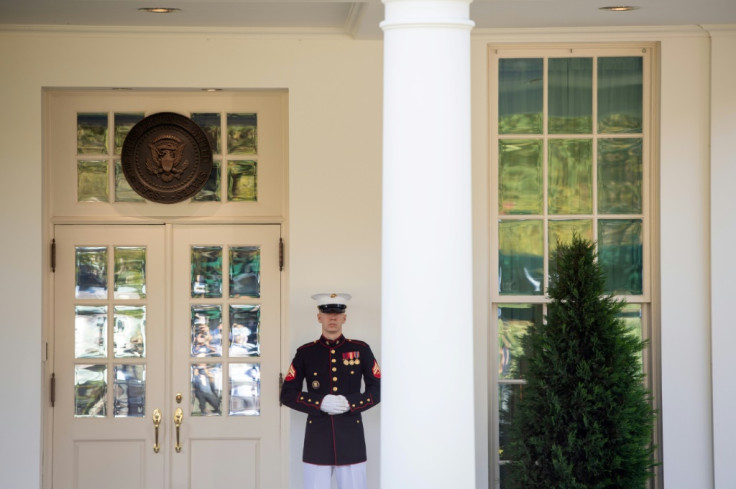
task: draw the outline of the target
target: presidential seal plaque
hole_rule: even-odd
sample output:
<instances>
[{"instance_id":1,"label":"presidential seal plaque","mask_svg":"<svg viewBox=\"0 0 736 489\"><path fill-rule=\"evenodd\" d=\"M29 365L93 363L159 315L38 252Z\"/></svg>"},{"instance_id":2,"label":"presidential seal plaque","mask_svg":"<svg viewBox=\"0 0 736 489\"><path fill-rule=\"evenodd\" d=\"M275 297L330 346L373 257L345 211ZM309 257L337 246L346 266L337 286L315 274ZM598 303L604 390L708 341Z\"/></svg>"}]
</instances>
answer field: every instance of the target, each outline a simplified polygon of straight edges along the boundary
<instances>
[{"instance_id":1,"label":"presidential seal plaque","mask_svg":"<svg viewBox=\"0 0 736 489\"><path fill-rule=\"evenodd\" d=\"M206 134L197 124L187 117L175 113L163 112L151 115L138 122L130 131L124 140L121 157L121 164L126 179L134 191L146 199L154 202L171 204L183 201L193 196L202 189L209 177L212 169L212 152Z\"/></svg>"}]
</instances>

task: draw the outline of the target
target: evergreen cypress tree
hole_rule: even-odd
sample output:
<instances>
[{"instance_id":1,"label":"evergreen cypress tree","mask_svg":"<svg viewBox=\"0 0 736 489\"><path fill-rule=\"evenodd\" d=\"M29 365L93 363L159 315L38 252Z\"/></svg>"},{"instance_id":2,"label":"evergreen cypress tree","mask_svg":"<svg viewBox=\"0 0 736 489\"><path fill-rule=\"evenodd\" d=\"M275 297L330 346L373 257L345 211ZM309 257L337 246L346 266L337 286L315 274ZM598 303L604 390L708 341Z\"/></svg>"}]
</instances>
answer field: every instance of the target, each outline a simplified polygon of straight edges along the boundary
<instances>
[{"instance_id":1,"label":"evergreen cypress tree","mask_svg":"<svg viewBox=\"0 0 736 489\"><path fill-rule=\"evenodd\" d=\"M594 244L575 235L569 245L558 243L548 293L552 301L548 304L546 324L531 327L524 339L523 361L527 363L526 381L512 424L513 439L508 449L510 487L514 489L644 489L653 467L652 429L654 418L640 365L640 353L646 344L628 331L623 321L617 315L625 304L604 295L605 276L596 259Z\"/></svg>"}]
</instances>

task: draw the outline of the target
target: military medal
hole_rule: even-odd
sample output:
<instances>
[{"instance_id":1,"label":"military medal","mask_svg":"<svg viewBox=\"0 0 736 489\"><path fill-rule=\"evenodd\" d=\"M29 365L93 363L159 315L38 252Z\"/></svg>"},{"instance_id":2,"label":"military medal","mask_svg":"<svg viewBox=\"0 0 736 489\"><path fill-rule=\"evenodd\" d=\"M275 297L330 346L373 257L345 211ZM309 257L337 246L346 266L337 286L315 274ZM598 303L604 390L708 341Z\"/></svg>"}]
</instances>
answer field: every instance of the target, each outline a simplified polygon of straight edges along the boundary
<instances>
[{"instance_id":1,"label":"military medal","mask_svg":"<svg viewBox=\"0 0 736 489\"><path fill-rule=\"evenodd\" d=\"M352 351L354 352L349 352L343 353L343 361L344 365L356 365L360 363L359 356L359 352L357 351Z\"/></svg>"}]
</instances>

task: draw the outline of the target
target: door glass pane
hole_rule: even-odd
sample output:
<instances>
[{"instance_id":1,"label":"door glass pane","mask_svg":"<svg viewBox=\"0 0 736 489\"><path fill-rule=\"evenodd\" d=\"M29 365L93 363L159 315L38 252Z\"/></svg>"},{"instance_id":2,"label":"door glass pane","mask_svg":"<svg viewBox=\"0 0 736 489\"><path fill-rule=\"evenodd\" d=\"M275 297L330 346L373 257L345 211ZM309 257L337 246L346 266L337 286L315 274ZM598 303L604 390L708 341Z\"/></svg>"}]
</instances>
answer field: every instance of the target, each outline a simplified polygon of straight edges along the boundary
<instances>
[{"instance_id":1,"label":"door glass pane","mask_svg":"<svg viewBox=\"0 0 736 489\"><path fill-rule=\"evenodd\" d=\"M134 125L144 118L144 113L114 113L114 150L115 154L121 154L124 141L126 137Z\"/></svg>"},{"instance_id":2,"label":"door glass pane","mask_svg":"<svg viewBox=\"0 0 736 489\"><path fill-rule=\"evenodd\" d=\"M549 273L550 275L556 272L556 263L553 258L557 249L558 243L569 244L572 240L573 233L577 233L582 238L593 241L593 221L588 219L584 220L549 220L548 225L549 254L548 261Z\"/></svg>"},{"instance_id":3,"label":"door glass pane","mask_svg":"<svg viewBox=\"0 0 736 489\"><path fill-rule=\"evenodd\" d=\"M229 153L246 154L255 154L257 151L257 114L251 113L227 113L227 140Z\"/></svg>"},{"instance_id":4,"label":"door glass pane","mask_svg":"<svg viewBox=\"0 0 736 489\"><path fill-rule=\"evenodd\" d=\"M229 355L233 357L247 357L260 355L260 305L229 305L230 329L230 338Z\"/></svg>"},{"instance_id":5,"label":"door glass pane","mask_svg":"<svg viewBox=\"0 0 736 489\"><path fill-rule=\"evenodd\" d=\"M106 113L77 113L77 150L78 154L108 154L107 148L108 118Z\"/></svg>"},{"instance_id":6,"label":"door glass pane","mask_svg":"<svg viewBox=\"0 0 736 489\"><path fill-rule=\"evenodd\" d=\"M599 261L606 274L606 293L637 295L643 293L642 219L607 220L603 219L598 222L598 251Z\"/></svg>"},{"instance_id":7,"label":"door glass pane","mask_svg":"<svg viewBox=\"0 0 736 489\"><path fill-rule=\"evenodd\" d=\"M260 248L256 246L239 246L237 247L230 247L229 251L230 267L229 273L230 289L230 297L235 298L244 296L257 298L260 297L260 261L261 257Z\"/></svg>"},{"instance_id":8,"label":"door glass pane","mask_svg":"<svg viewBox=\"0 0 736 489\"><path fill-rule=\"evenodd\" d=\"M221 153L221 117L219 113L192 113L191 118L205 133L213 153Z\"/></svg>"},{"instance_id":9,"label":"door glass pane","mask_svg":"<svg viewBox=\"0 0 736 489\"><path fill-rule=\"evenodd\" d=\"M145 365L114 365L114 417L141 417L145 416Z\"/></svg>"},{"instance_id":10,"label":"door glass pane","mask_svg":"<svg viewBox=\"0 0 736 489\"><path fill-rule=\"evenodd\" d=\"M230 386L230 407L229 414L236 416L256 416L260 415L260 363L246 363L244 364L230 364L230 374L229 378Z\"/></svg>"},{"instance_id":11,"label":"door glass pane","mask_svg":"<svg viewBox=\"0 0 736 489\"><path fill-rule=\"evenodd\" d=\"M107 369L106 365L75 365L74 384L75 417L105 417L106 413L106 405Z\"/></svg>"},{"instance_id":12,"label":"door glass pane","mask_svg":"<svg viewBox=\"0 0 736 489\"><path fill-rule=\"evenodd\" d=\"M629 333L640 341L643 339L642 308L641 304L626 303L617 317L623 321ZM636 353L641 366L642 372L644 368L642 355L642 351Z\"/></svg>"},{"instance_id":13,"label":"door glass pane","mask_svg":"<svg viewBox=\"0 0 736 489\"><path fill-rule=\"evenodd\" d=\"M228 200L233 201L257 201L257 163L254 161L229 161L227 169L228 173Z\"/></svg>"},{"instance_id":14,"label":"door glass pane","mask_svg":"<svg viewBox=\"0 0 736 489\"><path fill-rule=\"evenodd\" d=\"M77 202L107 202L109 197L108 186L108 165L106 161L94 160L83 160L77 162Z\"/></svg>"},{"instance_id":15,"label":"door glass pane","mask_svg":"<svg viewBox=\"0 0 736 489\"><path fill-rule=\"evenodd\" d=\"M126 247L114 247L114 299L141 299L146 297L146 247Z\"/></svg>"},{"instance_id":16,"label":"door glass pane","mask_svg":"<svg viewBox=\"0 0 736 489\"><path fill-rule=\"evenodd\" d=\"M220 186L221 178L221 164L220 160L213 160L213 164L209 177L203 188L191 199L196 202L217 202L221 201L221 184Z\"/></svg>"},{"instance_id":17,"label":"door glass pane","mask_svg":"<svg viewBox=\"0 0 736 489\"><path fill-rule=\"evenodd\" d=\"M146 305L139 306L114 306L114 354L115 358L126 358L130 357L141 358L146 356Z\"/></svg>"},{"instance_id":18,"label":"door glass pane","mask_svg":"<svg viewBox=\"0 0 736 489\"><path fill-rule=\"evenodd\" d=\"M549 141L549 173L548 210L550 214L583 214L592 212L592 139L554 139Z\"/></svg>"},{"instance_id":19,"label":"door glass pane","mask_svg":"<svg viewBox=\"0 0 736 489\"><path fill-rule=\"evenodd\" d=\"M499 59L499 95L498 100L499 122L499 134L542 134L543 92L543 59L539 58L528 59L519 58L517 59Z\"/></svg>"},{"instance_id":20,"label":"door glass pane","mask_svg":"<svg viewBox=\"0 0 736 489\"><path fill-rule=\"evenodd\" d=\"M220 305L191 305L191 357L218 357L222 356L222 310Z\"/></svg>"},{"instance_id":21,"label":"door glass pane","mask_svg":"<svg viewBox=\"0 0 736 489\"><path fill-rule=\"evenodd\" d=\"M222 296L222 261L223 259L221 246L193 246L191 254L191 270L192 298L213 298Z\"/></svg>"},{"instance_id":22,"label":"door glass pane","mask_svg":"<svg viewBox=\"0 0 736 489\"><path fill-rule=\"evenodd\" d=\"M77 305L75 308L75 358L105 358L107 355L107 306L87 306Z\"/></svg>"},{"instance_id":23,"label":"door glass pane","mask_svg":"<svg viewBox=\"0 0 736 489\"><path fill-rule=\"evenodd\" d=\"M222 389L222 364L202 364L192 365L191 370L192 399L191 408L191 416L217 416L221 415Z\"/></svg>"},{"instance_id":24,"label":"door glass pane","mask_svg":"<svg viewBox=\"0 0 736 489\"><path fill-rule=\"evenodd\" d=\"M499 290L501 294L539 295L543 294L543 257L544 245L543 220L509 220L499 222Z\"/></svg>"},{"instance_id":25,"label":"door glass pane","mask_svg":"<svg viewBox=\"0 0 736 489\"><path fill-rule=\"evenodd\" d=\"M107 247L76 247L75 272L76 276L75 291L75 297L78 299L107 299Z\"/></svg>"},{"instance_id":26,"label":"door glass pane","mask_svg":"<svg viewBox=\"0 0 736 489\"><path fill-rule=\"evenodd\" d=\"M543 198L542 140L499 140L499 214L541 214Z\"/></svg>"},{"instance_id":27,"label":"door glass pane","mask_svg":"<svg viewBox=\"0 0 736 489\"><path fill-rule=\"evenodd\" d=\"M524 386L520 384L499 384L499 394L498 402L499 410L499 457L501 461L505 459L504 453L508 443L512 441L511 427L513 422L514 417L518 411L519 404Z\"/></svg>"},{"instance_id":28,"label":"door glass pane","mask_svg":"<svg viewBox=\"0 0 736 489\"><path fill-rule=\"evenodd\" d=\"M125 177L120 159L114 162L115 169L114 182L114 197L116 202L145 202L145 199L134 191Z\"/></svg>"},{"instance_id":29,"label":"door glass pane","mask_svg":"<svg viewBox=\"0 0 736 489\"><path fill-rule=\"evenodd\" d=\"M498 306L499 363L498 370L500 379L523 379L526 365L520 363L523 352L522 339L531 325L542 325L543 313L542 304L503 304Z\"/></svg>"},{"instance_id":30,"label":"door glass pane","mask_svg":"<svg viewBox=\"0 0 736 489\"><path fill-rule=\"evenodd\" d=\"M601 214L638 214L642 212L642 138L622 138L610 139L598 140L598 209Z\"/></svg>"},{"instance_id":31,"label":"door glass pane","mask_svg":"<svg viewBox=\"0 0 736 489\"><path fill-rule=\"evenodd\" d=\"M599 133L642 133L643 70L643 57L600 57L598 61L598 127Z\"/></svg>"},{"instance_id":32,"label":"door glass pane","mask_svg":"<svg viewBox=\"0 0 736 489\"><path fill-rule=\"evenodd\" d=\"M592 58L550 58L548 62L548 90L549 110L548 129L550 134L583 134L592 132L592 94L593 76L592 72L593 62Z\"/></svg>"}]
</instances>

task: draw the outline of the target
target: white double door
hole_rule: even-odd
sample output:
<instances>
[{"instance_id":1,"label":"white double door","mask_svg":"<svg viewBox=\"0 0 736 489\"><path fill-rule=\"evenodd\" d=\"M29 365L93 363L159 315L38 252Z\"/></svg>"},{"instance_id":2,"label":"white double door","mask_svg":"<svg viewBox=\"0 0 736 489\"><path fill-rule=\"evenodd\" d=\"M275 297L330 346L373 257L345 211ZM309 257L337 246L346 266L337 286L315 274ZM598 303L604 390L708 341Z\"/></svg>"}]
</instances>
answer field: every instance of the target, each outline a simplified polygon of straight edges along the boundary
<instances>
[{"instance_id":1,"label":"white double door","mask_svg":"<svg viewBox=\"0 0 736 489\"><path fill-rule=\"evenodd\" d=\"M272 489L281 485L279 393L280 316L279 225L178 225L56 225L57 267L54 276L54 349L55 399L53 410L53 487L57 489L214 488Z\"/></svg>"}]
</instances>

